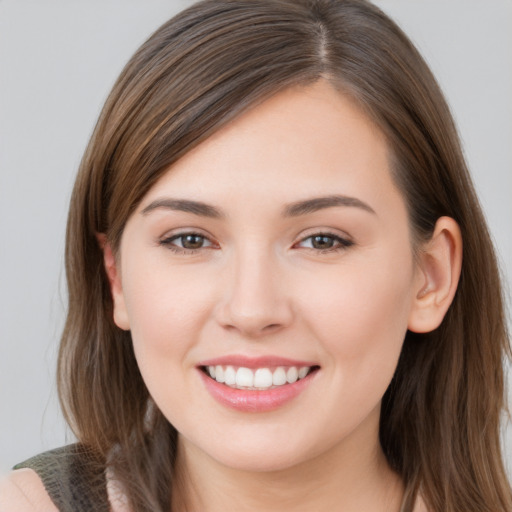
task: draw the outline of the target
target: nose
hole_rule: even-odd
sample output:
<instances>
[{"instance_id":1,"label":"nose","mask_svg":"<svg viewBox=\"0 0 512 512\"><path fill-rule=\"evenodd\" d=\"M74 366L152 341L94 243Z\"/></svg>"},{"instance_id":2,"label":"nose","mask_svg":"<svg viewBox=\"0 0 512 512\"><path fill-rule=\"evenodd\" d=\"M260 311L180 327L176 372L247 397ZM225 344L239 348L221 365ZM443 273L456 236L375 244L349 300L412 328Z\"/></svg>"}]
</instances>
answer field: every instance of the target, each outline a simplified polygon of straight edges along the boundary
<instances>
[{"instance_id":1,"label":"nose","mask_svg":"<svg viewBox=\"0 0 512 512\"><path fill-rule=\"evenodd\" d=\"M247 250L242 254L236 255L229 263L224 276L229 276L221 284L221 299L217 308L217 320L223 328L237 332L247 338L257 339L278 331L289 325L293 319L293 311L290 297L285 282L283 270L278 264L275 257L268 251Z\"/></svg>"}]
</instances>

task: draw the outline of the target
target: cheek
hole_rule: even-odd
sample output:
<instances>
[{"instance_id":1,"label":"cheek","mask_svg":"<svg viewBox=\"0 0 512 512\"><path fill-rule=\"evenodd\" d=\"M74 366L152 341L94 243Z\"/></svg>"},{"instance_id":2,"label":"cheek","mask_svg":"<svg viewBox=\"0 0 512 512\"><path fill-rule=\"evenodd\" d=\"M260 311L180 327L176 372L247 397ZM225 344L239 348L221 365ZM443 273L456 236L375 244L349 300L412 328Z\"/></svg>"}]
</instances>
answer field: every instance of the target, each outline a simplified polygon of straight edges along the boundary
<instances>
[{"instance_id":1,"label":"cheek","mask_svg":"<svg viewBox=\"0 0 512 512\"><path fill-rule=\"evenodd\" d=\"M357 386L348 386L346 381L359 382L364 390L363 382L373 383L384 392L395 370L407 328L412 295L413 273L412 256L391 253L359 260L339 267L334 274L325 277L323 286L310 287L307 303L303 303L303 310L310 312L304 316L309 320L309 327L322 342L324 350L329 354L334 370L343 384L343 389L357 389Z\"/></svg>"},{"instance_id":2,"label":"cheek","mask_svg":"<svg viewBox=\"0 0 512 512\"><path fill-rule=\"evenodd\" d=\"M198 287L201 281L193 277L190 272L179 272L158 260L151 261L147 256L138 260L132 251L131 261L126 261L126 272L123 278L123 289L136 359L143 378L151 394L160 407L167 411L179 406L180 396L184 396L186 380L189 375L186 371L191 365L190 356L193 352L193 347L200 342L200 328L209 309L208 301L209 293L204 287ZM176 393L168 394L169 389L174 389Z\"/></svg>"},{"instance_id":3,"label":"cheek","mask_svg":"<svg viewBox=\"0 0 512 512\"><path fill-rule=\"evenodd\" d=\"M185 274L171 271L163 266L149 265L142 266L126 277L124 287L127 309L130 320L130 327L135 355L142 377L151 396L167 418L173 425L178 426L193 397L194 382L190 379L195 372L189 372L192 365L191 356L200 339L200 327L207 312L206 295L197 291L196 281Z\"/></svg>"}]
</instances>

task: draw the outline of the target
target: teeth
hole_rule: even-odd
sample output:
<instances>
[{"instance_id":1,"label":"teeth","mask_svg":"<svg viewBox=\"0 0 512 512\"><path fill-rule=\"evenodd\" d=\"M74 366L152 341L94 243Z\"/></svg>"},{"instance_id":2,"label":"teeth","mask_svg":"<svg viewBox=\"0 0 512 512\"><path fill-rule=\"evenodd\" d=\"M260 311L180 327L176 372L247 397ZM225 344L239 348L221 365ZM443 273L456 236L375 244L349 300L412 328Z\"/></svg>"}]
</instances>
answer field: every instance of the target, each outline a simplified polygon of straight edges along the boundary
<instances>
[{"instance_id":1,"label":"teeth","mask_svg":"<svg viewBox=\"0 0 512 512\"><path fill-rule=\"evenodd\" d=\"M229 386L233 386L236 382L236 373L233 367L231 366L227 366L224 373L224 380L225 384Z\"/></svg>"},{"instance_id":2,"label":"teeth","mask_svg":"<svg viewBox=\"0 0 512 512\"><path fill-rule=\"evenodd\" d=\"M247 368L242 367L237 370L236 375L236 385L239 387L252 387L254 382L254 374L251 370Z\"/></svg>"},{"instance_id":3,"label":"teeth","mask_svg":"<svg viewBox=\"0 0 512 512\"><path fill-rule=\"evenodd\" d=\"M293 383L297 381L298 379L298 371L296 367L291 367L287 370L286 375L286 379L288 383Z\"/></svg>"},{"instance_id":4,"label":"teeth","mask_svg":"<svg viewBox=\"0 0 512 512\"><path fill-rule=\"evenodd\" d=\"M220 383L224 383L230 387L241 389L245 389L262 390L287 384L292 384L298 380L306 377L311 369L311 367L277 367L273 371L269 368L260 368L253 370L249 368L217 365L205 367L211 378Z\"/></svg>"},{"instance_id":5,"label":"teeth","mask_svg":"<svg viewBox=\"0 0 512 512\"><path fill-rule=\"evenodd\" d=\"M215 380L220 383L223 383L224 381L224 370L222 366L218 365L216 366L215 367Z\"/></svg>"},{"instance_id":6,"label":"teeth","mask_svg":"<svg viewBox=\"0 0 512 512\"><path fill-rule=\"evenodd\" d=\"M308 367L301 367L298 372L298 378L301 379L305 377L309 371L310 368Z\"/></svg>"},{"instance_id":7,"label":"teeth","mask_svg":"<svg viewBox=\"0 0 512 512\"><path fill-rule=\"evenodd\" d=\"M285 368L279 367L274 371L273 375L272 382L274 386L280 386L285 384L286 382L286 373L284 369Z\"/></svg>"},{"instance_id":8,"label":"teeth","mask_svg":"<svg viewBox=\"0 0 512 512\"><path fill-rule=\"evenodd\" d=\"M261 388L267 388L271 387L273 382L272 373L268 368L260 368L256 370L254 377L254 387Z\"/></svg>"}]
</instances>

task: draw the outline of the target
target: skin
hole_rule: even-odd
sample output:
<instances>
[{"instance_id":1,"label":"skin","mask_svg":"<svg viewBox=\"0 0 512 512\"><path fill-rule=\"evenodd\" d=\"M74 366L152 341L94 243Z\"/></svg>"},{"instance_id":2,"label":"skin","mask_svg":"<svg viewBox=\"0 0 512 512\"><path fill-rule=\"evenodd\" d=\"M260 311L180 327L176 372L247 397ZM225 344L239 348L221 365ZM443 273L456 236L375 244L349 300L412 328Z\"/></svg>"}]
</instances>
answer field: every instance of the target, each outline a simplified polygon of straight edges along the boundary
<instances>
[{"instance_id":1,"label":"skin","mask_svg":"<svg viewBox=\"0 0 512 512\"><path fill-rule=\"evenodd\" d=\"M209 511L232 509L245 510L315 510L399 510L403 485L385 461L378 439L380 401L393 375L407 329L426 331L438 326L453 296L460 267L460 235L452 219L440 219L431 242L423 248L420 259L414 259L405 201L392 179L389 166L389 150L381 132L355 104L322 80L310 87L289 89L253 108L183 157L148 193L126 225L117 258L106 244L105 259L115 305L114 316L117 326L131 330L137 361L147 386L158 407L179 432L177 472L188 485L174 494L193 508ZM275 411L260 413L239 412L218 404L206 390L196 366L204 360L232 354L250 356L272 355L315 362L320 368L303 393ZM295 217L283 217L283 209L291 203L335 194L356 199L360 204L327 207ZM222 212L218 219L161 206L169 198L202 201ZM190 232L202 236L193 250L177 252L186 240L172 237ZM313 246L312 235L328 236L329 252Z\"/></svg>"},{"instance_id":2,"label":"skin","mask_svg":"<svg viewBox=\"0 0 512 512\"><path fill-rule=\"evenodd\" d=\"M430 240L414 251L403 197L390 176L388 147L382 133L353 103L322 80L310 87L289 89L256 106L186 155L151 189L125 227L119 252L115 253L100 233L114 304L114 319L119 328L131 330L137 361L152 398L179 433L173 509L210 512L342 510L346 512L398 511L403 493L402 481L388 466L378 439L381 398L391 380L407 329L423 333L439 326L455 294L461 266L462 242L457 224L451 218L440 217ZM263 413L235 411L216 402L206 390L196 366L203 360L232 354L250 356L272 355L315 362L320 368L302 393L278 409ZM0 483L0 511L56 510L33 470L17 470ZM323 208L298 216L283 216L283 208L298 201L337 194L352 198L348 205ZM202 201L222 211L219 219L154 205L169 198ZM120 489L111 478L108 487L113 512L128 512ZM190 232L204 236L191 252L173 252L186 240L175 235ZM313 243L312 235L324 234L324 251ZM420 498L413 512L427 511Z\"/></svg>"}]
</instances>

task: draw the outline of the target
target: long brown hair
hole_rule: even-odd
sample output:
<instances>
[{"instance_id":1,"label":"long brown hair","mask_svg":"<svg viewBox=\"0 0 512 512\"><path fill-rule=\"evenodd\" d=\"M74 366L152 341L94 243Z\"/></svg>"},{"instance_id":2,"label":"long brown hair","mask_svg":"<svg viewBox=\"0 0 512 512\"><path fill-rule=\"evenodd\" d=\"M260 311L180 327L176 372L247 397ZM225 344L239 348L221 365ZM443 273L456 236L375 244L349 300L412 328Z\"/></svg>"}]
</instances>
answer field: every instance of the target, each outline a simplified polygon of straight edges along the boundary
<instances>
[{"instance_id":1,"label":"long brown hair","mask_svg":"<svg viewBox=\"0 0 512 512\"><path fill-rule=\"evenodd\" d=\"M71 202L67 231L66 264L70 307L60 349L58 372L61 404L78 439L103 457L124 485L133 510L169 512L177 434L151 400L138 369L129 334L117 328L112 320L112 301L96 233L103 233L116 250L128 218L151 187L178 159L246 109L287 87L310 84L322 77L356 100L386 135L391 152L394 177L406 200L414 242L427 241L439 216L450 216L458 222L464 241L462 274L456 296L441 326L433 332L421 335L408 332L394 378L383 399L380 426L380 442L391 467L402 477L406 490L402 512L410 512L419 491L432 512L511 512L512 499L500 452L500 416L504 408L503 356L510 353L498 268L490 237L464 161L454 123L440 89L423 59L401 30L377 8L364 0L206 0L192 6L159 28L127 64L107 100L80 167Z\"/></svg>"}]
</instances>

